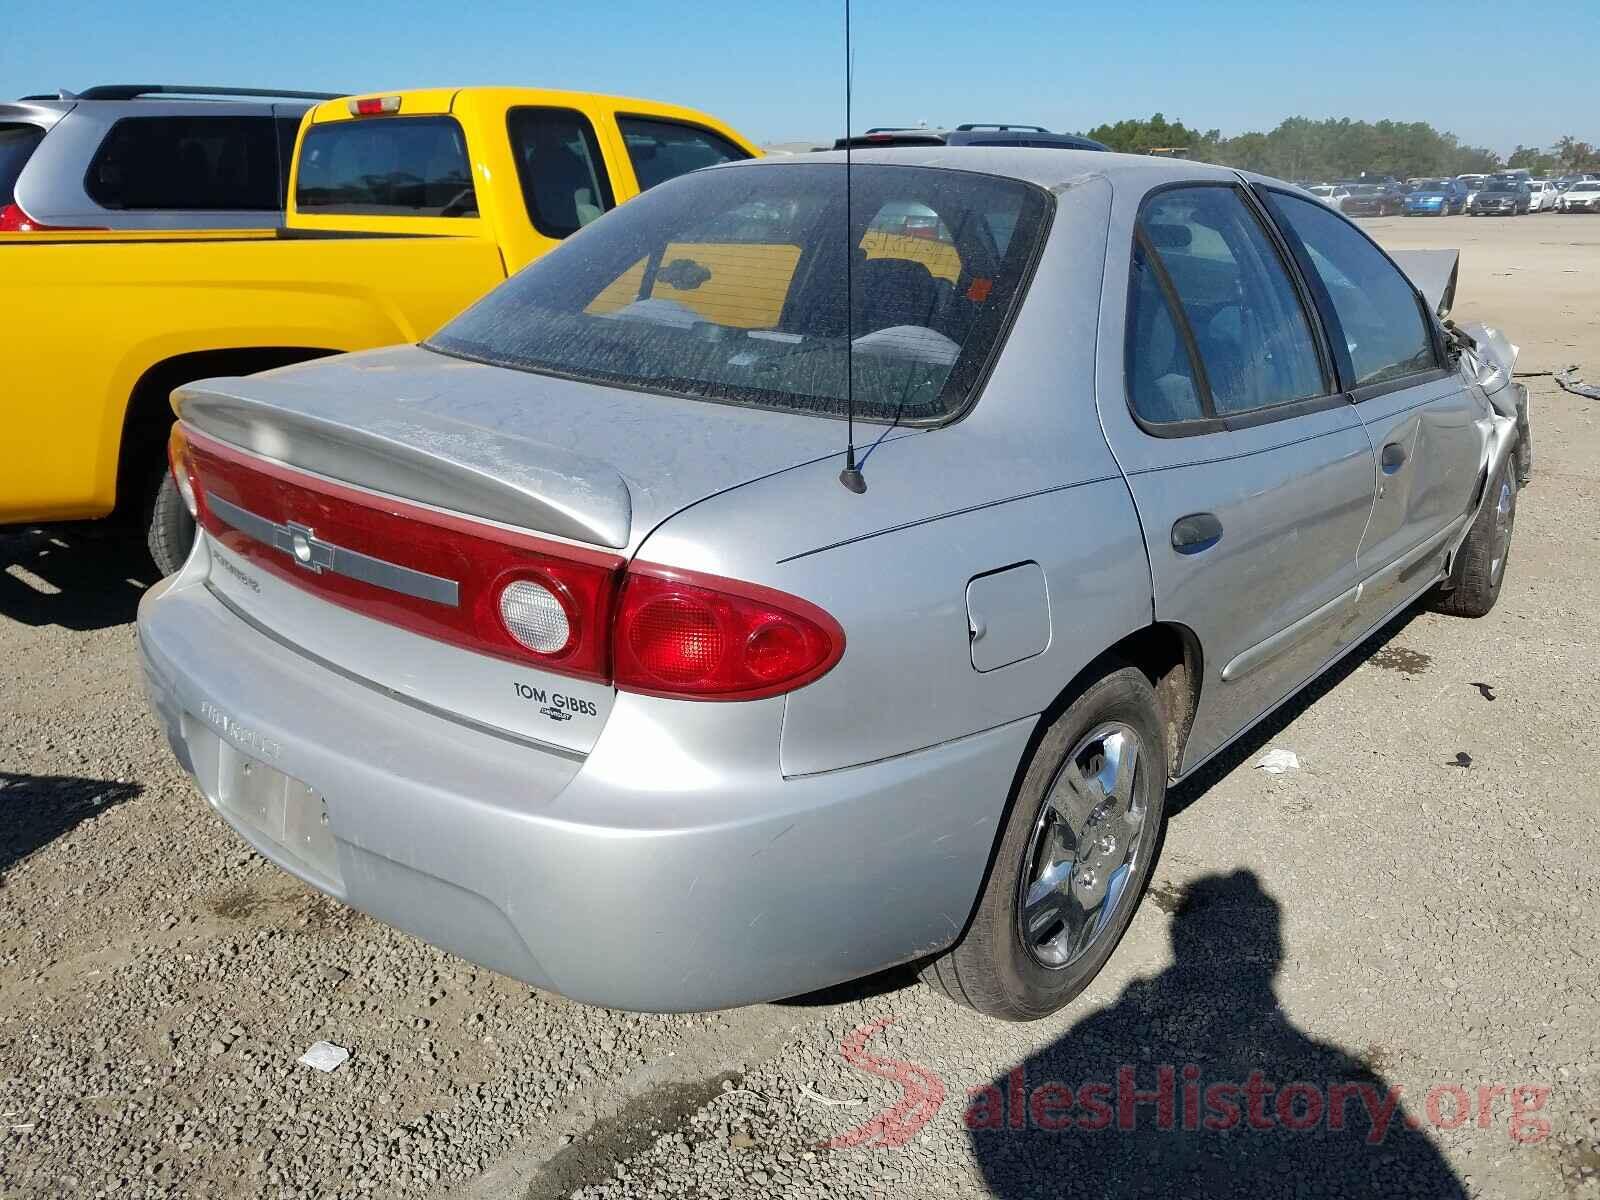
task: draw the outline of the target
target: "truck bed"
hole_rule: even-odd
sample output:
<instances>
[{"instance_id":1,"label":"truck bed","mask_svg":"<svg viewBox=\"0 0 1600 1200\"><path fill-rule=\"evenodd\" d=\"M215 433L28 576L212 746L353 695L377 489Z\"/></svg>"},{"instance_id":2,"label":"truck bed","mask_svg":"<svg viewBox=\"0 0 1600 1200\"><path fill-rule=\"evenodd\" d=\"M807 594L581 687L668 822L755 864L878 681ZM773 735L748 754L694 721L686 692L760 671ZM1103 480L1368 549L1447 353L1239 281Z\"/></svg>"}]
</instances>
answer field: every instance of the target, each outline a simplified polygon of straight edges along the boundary
<instances>
[{"instance_id":1,"label":"truck bed","mask_svg":"<svg viewBox=\"0 0 1600 1200\"><path fill-rule=\"evenodd\" d=\"M103 517L116 505L116 462L128 399L155 364L206 351L258 348L340 351L421 340L503 278L506 270L498 246L489 239L295 230L200 232L70 233L0 237L0 310L13 315L0 328L0 360L6 364L6 386L0 390L0 422L6 433L0 453L0 524Z\"/></svg>"}]
</instances>

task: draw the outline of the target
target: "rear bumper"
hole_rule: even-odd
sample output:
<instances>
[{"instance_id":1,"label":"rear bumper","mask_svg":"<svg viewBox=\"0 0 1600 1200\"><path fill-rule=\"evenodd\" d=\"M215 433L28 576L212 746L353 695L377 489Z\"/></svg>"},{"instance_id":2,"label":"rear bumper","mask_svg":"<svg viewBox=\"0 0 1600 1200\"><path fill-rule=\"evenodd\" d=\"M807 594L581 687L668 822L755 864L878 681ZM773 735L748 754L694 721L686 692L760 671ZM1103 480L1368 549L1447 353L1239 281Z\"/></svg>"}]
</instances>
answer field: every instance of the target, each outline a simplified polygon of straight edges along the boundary
<instances>
[{"instance_id":1,"label":"rear bumper","mask_svg":"<svg viewBox=\"0 0 1600 1200\"><path fill-rule=\"evenodd\" d=\"M725 1007L807 992L942 949L955 939L975 902L1009 788L1033 724L1029 719L884 762L805 777L782 778L777 752L783 700L697 705L623 694L587 758L543 751L412 706L290 651L237 616L209 591L191 566L149 592L140 606L139 637L147 692L177 755L210 803L247 841L286 870L353 906L474 962L581 1001L637 1010L682 1011ZM330 844L306 857L230 808L218 777L218 741L228 748L220 758L266 764L325 801Z\"/></svg>"}]
</instances>

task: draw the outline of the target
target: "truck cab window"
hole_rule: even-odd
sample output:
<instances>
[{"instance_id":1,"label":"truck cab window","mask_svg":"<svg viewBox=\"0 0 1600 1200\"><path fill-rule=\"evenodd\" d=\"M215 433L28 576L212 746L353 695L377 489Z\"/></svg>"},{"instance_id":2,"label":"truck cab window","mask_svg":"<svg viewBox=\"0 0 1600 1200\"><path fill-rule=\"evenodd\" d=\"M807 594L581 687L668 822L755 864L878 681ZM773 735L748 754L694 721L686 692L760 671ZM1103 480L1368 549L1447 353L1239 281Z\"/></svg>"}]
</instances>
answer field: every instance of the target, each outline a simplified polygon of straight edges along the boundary
<instances>
[{"instance_id":1,"label":"truck cab window","mask_svg":"<svg viewBox=\"0 0 1600 1200\"><path fill-rule=\"evenodd\" d=\"M719 135L696 126L664 120L619 116L618 121L641 192L678 176L703 167L749 158L750 154Z\"/></svg>"},{"instance_id":2,"label":"truck cab window","mask_svg":"<svg viewBox=\"0 0 1600 1200\"><path fill-rule=\"evenodd\" d=\"M306 130L302 145L295 199L297 210L308 214L383 215L415 217L477 217L478 208L462 129L450 117L384 117L319 123Z\"/></svg>"},{"instance_id":3,"label":"truck cab window","mask_svg":"<svg viewBox=\"0 0 1600 1200\"><path fill-rule=\"evenodd\" d=\"M508 113L508 131L526 207L533 226L548 238L564 238L595 219L614 206L614 198L593 127L584 115L569 109L519 107Z\"/></svg>"}]
</instances>

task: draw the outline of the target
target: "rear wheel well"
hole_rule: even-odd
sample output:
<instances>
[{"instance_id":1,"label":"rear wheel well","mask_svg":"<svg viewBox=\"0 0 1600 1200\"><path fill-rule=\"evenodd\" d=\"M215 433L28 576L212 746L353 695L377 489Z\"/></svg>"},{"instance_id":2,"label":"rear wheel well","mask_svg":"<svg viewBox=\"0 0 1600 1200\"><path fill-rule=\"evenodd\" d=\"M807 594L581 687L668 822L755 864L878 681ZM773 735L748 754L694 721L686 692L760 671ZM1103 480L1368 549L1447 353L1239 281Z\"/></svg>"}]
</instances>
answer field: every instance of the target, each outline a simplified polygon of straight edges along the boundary
<instances>
[{"instance_id":1,"label":"rear wheel well","mask_svg":"<svg viewBox=\"0 0 1600 1200\"><path fill-rule=\"evenodd\" d=\"M137 517L148 498L145 494L165 463L165 444L174 418L170 405L170 392L183 384L214 376L244 375L338 353L334 349L303 347L253 347L194 352L175 356L150 366L133 387L125 413L120 443L117 480L117 510Z\"/></svg>"},{"instance_id":2,"label":"rear wheel well","mask_svg":"<svg viewBox=\"0 0 1600 1200\"><path fill-rule=\"evenodd\" d=\"M1171 623L1154 623L1124 637L1080 671L1045 713L1041 727L1093 682L1118 666L1129 665L1143 672L1154 688L1166 730L1169 777L1179 774L1184 748L1195 718L1203 673L1203 656L1198 637L1187 627Z\"/></svg>"}]
</instances>

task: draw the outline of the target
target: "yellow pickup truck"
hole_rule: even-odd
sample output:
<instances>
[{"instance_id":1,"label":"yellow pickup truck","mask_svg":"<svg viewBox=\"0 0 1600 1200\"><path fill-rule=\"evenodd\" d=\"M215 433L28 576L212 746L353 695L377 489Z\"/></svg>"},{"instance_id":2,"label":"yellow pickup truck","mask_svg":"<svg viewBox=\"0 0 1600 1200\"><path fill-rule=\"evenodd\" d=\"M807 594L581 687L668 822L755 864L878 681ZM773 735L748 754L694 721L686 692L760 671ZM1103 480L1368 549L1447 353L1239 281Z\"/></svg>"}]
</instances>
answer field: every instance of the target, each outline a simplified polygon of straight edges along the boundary
<instances>
[{"instance_id":1,"label":"yellow pickup truck","mask_svg":"<svg viewBox=\"0 0 1600 1200\"><path fill-rule=\"evenodd\" d=\"M203 377L249 373L326 354L422 339L498 282L619 202L688 170L759 153L733 129L702 113L663 103L582 93L512 88L462 88L355 96L319 104L301 121L282 229L200 232L0 234L0 413L0 526L113 517L135 522L160 569L174 571L187 553L194 529L164 467L172 388Z\"/></svg>"}]
</instances>

